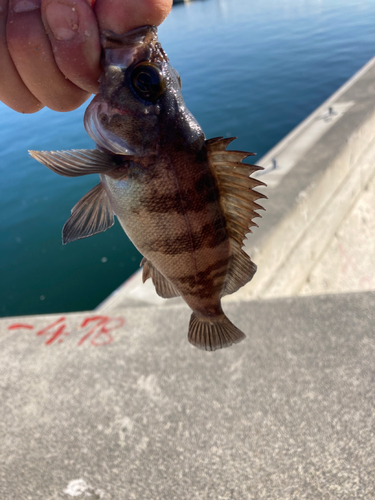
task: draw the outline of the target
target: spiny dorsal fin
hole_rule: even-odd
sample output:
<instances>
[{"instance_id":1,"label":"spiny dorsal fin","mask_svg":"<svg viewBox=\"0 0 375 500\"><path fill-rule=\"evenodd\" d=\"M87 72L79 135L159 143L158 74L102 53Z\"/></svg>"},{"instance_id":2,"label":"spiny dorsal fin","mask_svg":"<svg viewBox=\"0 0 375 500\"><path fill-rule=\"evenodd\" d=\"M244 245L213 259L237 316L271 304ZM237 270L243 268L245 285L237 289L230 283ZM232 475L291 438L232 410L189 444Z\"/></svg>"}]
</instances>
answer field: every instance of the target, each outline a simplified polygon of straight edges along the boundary
<instances>
[{"instance_id":1,"label":"spiny dorsal fin","mask_svg":"<svg viewBox=\"0 0 375 500\"><path fill-rule=\"evenodd\" d=\"M155 287L157 294L163 298L171 298L179 296L180 294L173 284L168 280L154 267L152 263L145 258L143 258L140 264L141 267L143 264L143 272L142 276L143 284L150 276Z\"/></svg>"},{"instance_id":2,"label":"spiny dorsal fin","mask_svg":"<svg viewBox=\"0 0 375 500\"><path fill-rule=\"evenodd\" d=\"M266 198L266 196L254 190L254 187L266 185L262 182L249 176L257 170L262 170L262 167L242 163L242 160L254 154L240 151L229 151L225 148L236 138L215 138L206 141L209 162L217 181L220 193L221 204L227 223L227 229L229 237L237 241L240 238L241 247L246 233L251 232L250 228L254 225L253 219L256 217L261 217L256 211L264 208L254 201L261 198Z\"/></svg>"},{"instance_id":3,"label":"spiny dorsal fin","mask_svg":"<svg viewBox=\"0 0 375 500\"><path fill-rule=\"evenodd\" d=\"M206 141L209 162L218 184L221 206L226 220L227 230L231 241L232 255L223 292L223 296L233 293L252 279L256 271L256 266L242 249L243 243L252 226L257 226L253 219L260 216L256 211L264 208L254 201L267 196L258 192L253 188L266 185L262 182L249 176L257 170L263 170L259 166L242 163L245 158L254 154L240 151L229 151L225 149L235 138L216 138Z\"/></svg>"},{"instance_id":4,"label":"spiny dorsal fin","mask_svg":"<svg viewBox=\"0 0 375 500\"><path fill-rule=\"evenodd\" d=\"M114 215L107 195L101 183L100 183L92 189L75 205L71 211L71 216L65 224L63 230L63 244L90 236L101 232L111 227L114 223Z\"/></svg>"},{"instance_id":5,"label":"spiny dorsal fin","mask_svg":"<svg viewBox=\"0 0 375 500\"><path fill-rule=\"evenodd\" d=\"M80 150L58 151L28 151L31 156L54 172L60 175L70 177L74 177L98 173L105 173L117 167L112 156L98 149L93 150Z\"/></svg>"}]
</instances>

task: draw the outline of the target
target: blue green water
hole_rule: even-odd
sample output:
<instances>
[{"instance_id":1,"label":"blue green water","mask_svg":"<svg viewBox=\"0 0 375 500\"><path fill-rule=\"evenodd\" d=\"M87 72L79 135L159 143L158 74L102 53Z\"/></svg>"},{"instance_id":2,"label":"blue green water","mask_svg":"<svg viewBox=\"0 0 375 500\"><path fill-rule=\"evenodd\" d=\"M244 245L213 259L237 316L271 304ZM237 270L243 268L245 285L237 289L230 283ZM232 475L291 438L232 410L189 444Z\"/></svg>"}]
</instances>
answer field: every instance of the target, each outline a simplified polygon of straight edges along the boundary
<instances>
[{"instance_id":1,"label":"blue green water","mask_svg":"<svg viewBox=\"0 0 375 500\"><path fill-rule=\"evenodd\" d=\"M167 20L159 30L160 41L183 80L183 93L188 106L202 126L207 137L238 135L234 148L254 151L262 156L369 60L375 54L375 1L361 0L275 0L204 0L175 6ZM85 107L66 114L59 114L45 109L34 115L20 115L0 104L0 215L0 312L1 316L93 309L138 268L141 258L117 223L107 232L62 247L61 230L72 206L99 180L95 176L67 179L58 176L27 156L27 149L50 150L94 147L83 128L82 119Z\"/></svg>"}]
</instances>

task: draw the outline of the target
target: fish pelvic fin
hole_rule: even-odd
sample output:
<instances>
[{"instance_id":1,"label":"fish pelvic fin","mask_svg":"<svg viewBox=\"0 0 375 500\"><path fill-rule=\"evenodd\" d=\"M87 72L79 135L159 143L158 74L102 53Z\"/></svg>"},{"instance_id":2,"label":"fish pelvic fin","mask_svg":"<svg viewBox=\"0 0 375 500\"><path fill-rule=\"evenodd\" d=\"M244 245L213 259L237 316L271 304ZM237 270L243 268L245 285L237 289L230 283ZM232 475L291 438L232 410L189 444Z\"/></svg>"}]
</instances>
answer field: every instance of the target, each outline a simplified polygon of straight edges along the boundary
<instances>
[{"instance_id":1,"label":"fish pelvic fin","mask_svg":"<svg viewBox=\"0 0 375 500\"><path fill-rule=\"evenodd\" d=\"M116 164L114 161L114 157L98 149L92 150L81 150L59 151L28 151L31 156L57 174L68 177L74 177L99 173L105 173L116 168Z\"/></svg>"},{"instance_id":2,"label":"fish pelvic fin","mask_svg":"<svg viewBox=\"0 0 375 500\"><path fill-rule=\"evenodd\" d=\"M104 231L111 227L114 223L114 214L108 197L101 183L100 183L92 189L72 208L70 217L63 227L63 244L90 236Z\"/></svg>"},{"instance_id":3,"label":"fish pelvic fin","mask_svg":"<svg viewBox=\"0 0 375 500\"><path fill-rule=\"evenodd\" d=\"M140 265L143 266L143 272L142 276L143 284L147 279L151 278L154 285L157 293L160 297L165 298L171 298L176 297L180 295L180 293L174 285L166 278L154 267L152 263L145 258L143 258Z\"/></svg>"},{"instance_id":4,"label":"fish pelvic fin","mask_svg":"<svg viewBox=\"0 0 375 500\"><path fill-rule=\"evenodd\" d=\"M246 337L244 333L235 326L224 314L214 317L205 317L198 313L193 312L190 319L188 337L188 341L197 348L208 351L212 351L230 346L235 343L238 343Z\"/></svg>"}]
</instances>

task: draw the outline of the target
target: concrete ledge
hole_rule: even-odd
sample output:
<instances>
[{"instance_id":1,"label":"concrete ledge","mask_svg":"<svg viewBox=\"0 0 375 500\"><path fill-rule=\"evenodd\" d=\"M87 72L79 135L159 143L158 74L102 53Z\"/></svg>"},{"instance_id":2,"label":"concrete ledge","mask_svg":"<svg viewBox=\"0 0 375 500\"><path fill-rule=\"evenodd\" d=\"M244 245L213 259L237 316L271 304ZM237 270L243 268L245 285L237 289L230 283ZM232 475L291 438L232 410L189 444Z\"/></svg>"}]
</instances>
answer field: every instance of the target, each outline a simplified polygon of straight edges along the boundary
<instances>
[{"instance_id":1,"label":"concrete ledge","mask_svg":"<svg viewBox=\"0 0 375 500\"><path fill-rule=\"evenodd\" d=\"M375 175L370 182L340 226L323 255L311 272L306 282L300 290L299 295L323 294L332 293L358 291L375 290Z\"/></svg>"},{"instance_id":2,"label":"concrete ledge","mask_svg":"<svg viewBox=\"0 0 375 500\"><path fill-rule=\"evenodd\" d=\"M304 138L304 143L311 139L310 147L305 143L303 153L290 170L283 171L283 162L279 164L280 174L271 171L262 178L271 177L271 187L266 190L269 200L265 205L267 210L258 230L250 238L246 248L258 266L258 271L251 283L240 290L233 299L238 300L256 297L271 297L295 295L299 292L314 265L318 262L340 224L368 184L375 172L375 88L373 84L375 76L375 57L366 66L288 136L261 160L260 164L269 164L270 158L282 157L287 160L289 150L294 154L294 144ZM310 132L322 118L329 118L328 109L336 110L340 103L352 103L317 141Z\"/></svg>"},{"instance_id":3,"label":"concrete ledge","mask_svg":"<svg viewBox=\"0 0 375 500\"><path fill-rule=\"evenodd\" d=\"M135 500L301 499L369 500L375 497L375 411L374 358L375 293L367 293L233 303L225 306L229 317L249 335L240 345L212 353L199 351L189 345L185 337L190 313L187 307L153 308L127 308L123 310L124 325L92 319L93 314L36 317L4 319L0 321L0 498L5 500L66 500L70 499ZM56 337L63 324L66 328Z\"/></svg>"}]
</instances>

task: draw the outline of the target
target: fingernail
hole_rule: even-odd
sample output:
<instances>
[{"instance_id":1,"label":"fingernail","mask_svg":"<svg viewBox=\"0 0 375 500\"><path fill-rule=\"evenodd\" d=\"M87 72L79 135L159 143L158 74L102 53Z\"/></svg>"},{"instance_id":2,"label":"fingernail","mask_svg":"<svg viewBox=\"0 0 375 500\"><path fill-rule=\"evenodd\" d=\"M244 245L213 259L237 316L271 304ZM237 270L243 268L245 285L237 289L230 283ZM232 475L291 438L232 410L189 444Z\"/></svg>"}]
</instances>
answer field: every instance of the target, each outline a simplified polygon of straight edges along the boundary
<instances>
[{"instance_id":1,"label":"fingernail","mask_svg":"<svg viewBox=\"0 0 375 500\"><path fill-rule=\"evenodd\" d=\"M12 0L14 1L10 2L10 7L15 13L19 13L23 12L32 11L40 8L40 0Z\"/></svg>"},{"instance_id":2,"label":"fingernail","mask_svg":"<svg viewBox=\"0 0 375 500\"><path fill-rule=\"evenodd\" d=\"M46 8L45 15L48 26L55 38L60 41L67 41L72 39L77 34L79 26L79 17L76 8L67 4L52 2Z\"/></svg>"}]
</instances>

